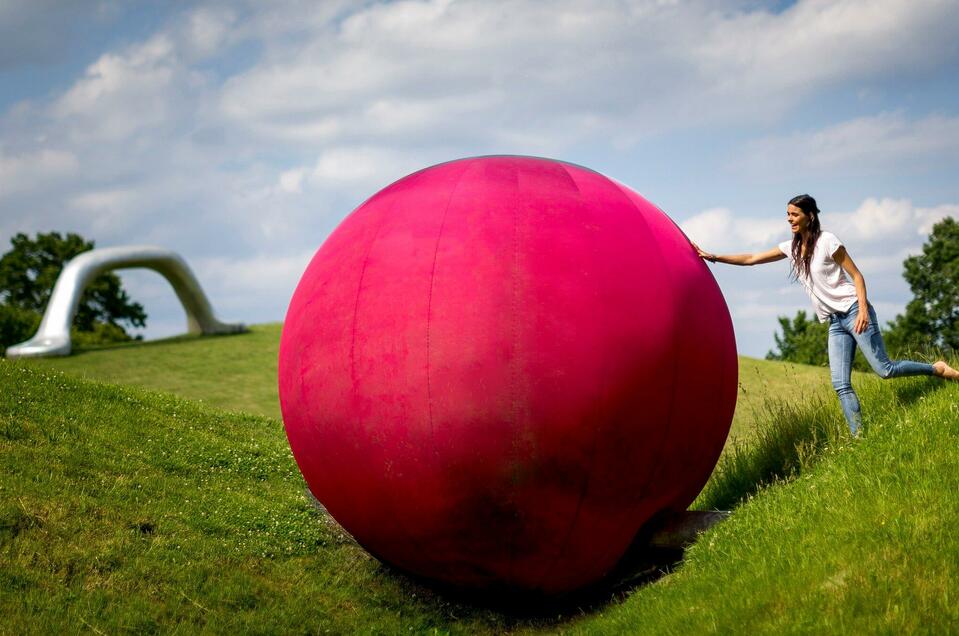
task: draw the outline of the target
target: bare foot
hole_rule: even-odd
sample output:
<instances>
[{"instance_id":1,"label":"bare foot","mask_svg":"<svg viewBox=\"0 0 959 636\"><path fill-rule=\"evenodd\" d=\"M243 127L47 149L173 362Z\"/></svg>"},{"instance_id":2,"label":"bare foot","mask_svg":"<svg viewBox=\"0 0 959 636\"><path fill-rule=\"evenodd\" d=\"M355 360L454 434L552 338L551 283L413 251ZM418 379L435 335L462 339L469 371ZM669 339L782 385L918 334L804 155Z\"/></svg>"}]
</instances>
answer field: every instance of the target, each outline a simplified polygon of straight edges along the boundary
<instances>
[{"instance_id":1,"label":"bare foot","mask_svg":"<svg viewBox=\"0 0 959 636\"><path fill-rule=\"evenodd\" d=\"M941 360L934 363L933 366L935 370L935 375L942 377L949 380L959 381L959 371L958 371L950 366L944 361Z\"/></svg>"}]
</instances>

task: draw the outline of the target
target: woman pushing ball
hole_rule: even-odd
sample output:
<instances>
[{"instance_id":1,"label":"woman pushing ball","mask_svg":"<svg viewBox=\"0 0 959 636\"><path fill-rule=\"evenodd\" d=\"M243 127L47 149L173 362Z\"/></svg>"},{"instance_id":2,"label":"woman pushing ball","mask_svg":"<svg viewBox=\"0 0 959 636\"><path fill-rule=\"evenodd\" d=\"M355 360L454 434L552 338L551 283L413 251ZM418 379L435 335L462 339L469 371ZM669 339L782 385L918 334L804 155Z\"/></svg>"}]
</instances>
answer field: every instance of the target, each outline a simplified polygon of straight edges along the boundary
<instances>
[{"instance_id":1,"label":"woman pushing ball","mask_svg":"<svg viewBox=\"0 0 959 636\"><path fill-rule=\"evenodd\" d=\"M792 232L792 238L767 251L754 254L720 255L711 254L694 245L700 256L707 261L739 265L755 265L790 259L792 277L799 281L809 296L819 321L829 323L828 352L832 384L838 395L843 412L853 435L857 435L861 424L860 404L851 384L851 373L856 346L860 347L871 368L883 379L907 376L930 375L959 382L959 372L942 360L929 364L907 360L890 360L886 351L874 308L868 303L865 280L840 240L833 233L820 229L820 212L814 198L804 194L793 198L787 205L786 217Z\"/></svg>"}]
</instances>

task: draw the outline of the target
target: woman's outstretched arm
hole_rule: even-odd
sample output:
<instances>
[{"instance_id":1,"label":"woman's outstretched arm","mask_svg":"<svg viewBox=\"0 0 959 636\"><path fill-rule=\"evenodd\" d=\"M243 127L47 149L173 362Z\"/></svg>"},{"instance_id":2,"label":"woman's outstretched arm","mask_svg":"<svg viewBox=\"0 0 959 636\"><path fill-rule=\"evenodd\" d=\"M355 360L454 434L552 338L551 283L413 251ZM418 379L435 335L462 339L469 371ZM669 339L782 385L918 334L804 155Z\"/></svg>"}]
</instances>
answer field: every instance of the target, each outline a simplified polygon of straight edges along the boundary
<instances>
[{"instance_id":1,"label":"woman's outstretched arm","mask_svg":"<svg viewBox=\"0 0 959 636\"><path fill-rule=\"evenodd\" d=\"M711 262L718 262L735 265L748 266L775 262L786 258L786 255L777 247L763 252L752 254L718 255L706 252L693 243L693 247L696 249L699 256L704 259Z\"/></svg>"}]
</instances>

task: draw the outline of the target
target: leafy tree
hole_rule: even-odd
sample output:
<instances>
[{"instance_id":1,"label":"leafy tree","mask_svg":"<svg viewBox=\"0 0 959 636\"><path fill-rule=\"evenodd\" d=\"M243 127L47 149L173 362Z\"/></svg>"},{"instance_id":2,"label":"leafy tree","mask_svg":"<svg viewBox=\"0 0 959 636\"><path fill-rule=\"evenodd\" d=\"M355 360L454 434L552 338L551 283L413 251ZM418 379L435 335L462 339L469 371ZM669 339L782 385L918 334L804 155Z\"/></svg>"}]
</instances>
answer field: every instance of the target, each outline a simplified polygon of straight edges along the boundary
<instances>
[{"instance_id":1,"label":"leafy tree","mask_svg":"<svg viewBox=\"0 0 959 636\"><path fill-rule=\"evenodd\" d=\"M925 244L921 255L911 256L904 261L904 277L911 287L914 297L906 307L906 311L889 324L888 340L891 348L913 350L933 347L954 352L959 350L959 224L954 218L947 218L935 225Z\"/></svg>"},{"instance_id":2,"label":"leafy tree","mask_svg":"<svg viewBox=\"0 0 959 636\"><path fill-rule=\"evenodd\" d=\"M59 232L37 233L35 240L20 232L11 239L12 249L0 258L0 346L8 346L29 337L39 323L39 318L51 296L54 285L65 263L78 254L93 249L95 243L70 232L64 237ZM123 326L144 327L147 316L141 304L131 301L119 278L114 273L104 273L93 280L82 294L74 324L74 331L82 342L96 343L131 339Z\"/></svg>"},{"instance_id":3,"label":"leafy tree","mask_svg":"<svg viewBox=\"0 0 959 636\"><path fill-rule=\"evenodd\" d=\"M770 350L765 357L770 360L780 360L819 366L828 365L828 324L820 322L814 318L808 318L805 311L800 310L790 322L789 316L779 316L778 320L782 334L777 332L774 336L777 351Z\"/></svg>"},{"instance_id":4,"label":"leafy tree","mask_svg":"<svg viewBox=\"0 0 959 636\"><path fill-rule=\"evenodd\" d=\"M782 334L775 333L774 338L778 351L770 350L765 359L786 361L817 366L829 366L828 341L829 323L821 323L814 317L808 319L805 311L798 311L792 321L786 316L778 317ZM857 347L853 363L853 368L860 371L867 371L870 366Z\"/></svg>"}]
</instances>

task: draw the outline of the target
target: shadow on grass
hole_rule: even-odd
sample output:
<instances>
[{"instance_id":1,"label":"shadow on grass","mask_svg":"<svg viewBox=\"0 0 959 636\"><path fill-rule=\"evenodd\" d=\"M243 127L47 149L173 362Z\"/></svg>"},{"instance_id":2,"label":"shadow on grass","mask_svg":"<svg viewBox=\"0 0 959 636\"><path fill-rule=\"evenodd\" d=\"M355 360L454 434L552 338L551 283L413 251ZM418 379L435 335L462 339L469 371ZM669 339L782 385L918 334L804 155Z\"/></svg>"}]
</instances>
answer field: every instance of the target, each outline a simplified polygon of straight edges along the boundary
<instances>
[{"instance_id":1,"label":"shadow on grass","mask_svg":"<svg viewBox=\"0 0 959 636\"><path fill-rule=\"evenodd\" d=\"M637 589L654 582L667 575L682 562L683 550L648 550L644 544L634 544L611 573L598 582L570 593L559 595L547 595L504 586L481 589L462 588L420 577L378 560L384 574L402 586L413 590L416 597L431 605L448 606L450 613L459 618L480 618L483 614L492 612L504 628L513 628L525 625L546 628L562 624L576 617L600 611L612 603L622 602Z\"/></svg>"},{"instance_id":2,"label":"shadow on grass","mask_svg":"<svg viewBox=\"0 0 959 636\"><path fill-rule=\"evenodd\" d=\"M564 623L575 617L599 611L610 604L623 601L637 589L654 582L669 574L682 563L684 548L650 547L650 538L671 519L682 515L666 512L655 516L644 525L620 560L610 573L598 582L569 593L558 595L549 595L507 586L493 586L481 589L459 587L420 576L394 566L373 553L369 553L378 563L383 575L420 602L438 608L455 618L482 619L484 614L492 613L504 629L525 626L547 628ZM357 551L365 549L338 523L306 487L304 493L313 505Z\"/></svg>"},{"instance_id":3,"label":"shadow on grass","mask_svg":"<svg viewBox=\"0 0 959 636\"><path fill-rule=\"evenodd\" d=\"M895 384L892 388L893 393L897 401L904 405L909 405L913 404L921 399L926 395L941 389L943 385L943 381L939 378L923 377L925 378L916 378L909 382L900 382Z\"/></svg>"},{"instance_id":4,"label":"shadow on grass","mask_svg":"<svg viewBox=\"0 0 959 636\"><path fill-rule=\"evenodd\" d=\"M159 345L166 345L222 338L229 338L252 335L250 330L243 332L205 335L199 334L184 334L153 340L135 340L98 345L91 345L74 348L70 355L76 356L94 352L133 348L147 348Z\"/></svg>"}]
</instances>

